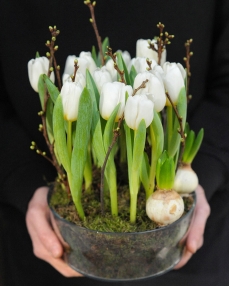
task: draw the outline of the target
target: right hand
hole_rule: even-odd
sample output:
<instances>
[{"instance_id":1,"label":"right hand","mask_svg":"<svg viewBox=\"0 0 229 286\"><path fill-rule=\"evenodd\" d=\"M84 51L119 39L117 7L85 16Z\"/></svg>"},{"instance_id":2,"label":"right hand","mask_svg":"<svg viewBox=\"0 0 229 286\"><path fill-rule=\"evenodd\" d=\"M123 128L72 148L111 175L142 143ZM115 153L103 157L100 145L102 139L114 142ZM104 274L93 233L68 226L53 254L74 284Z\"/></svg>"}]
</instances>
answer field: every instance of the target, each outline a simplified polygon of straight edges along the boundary
<instances>
[{"instance_id":1,"label":"right hand","mask_svg":"<svg viewBox=\"0 0 229 286\"><path fill-rule=\"evenodd\" d=\"M27 212L26 217L26 222L28 231L32 241L34 254L39 258L47 262L53 266L59 272L66 277L78 277L83 275L75 271L66 264L62 258L63 252L63 247L60 241L54 232L50 224L50 212L47 200L48 187L41 187L36 190L32 198L29 203Z\"/></svg>"}]
</instances>

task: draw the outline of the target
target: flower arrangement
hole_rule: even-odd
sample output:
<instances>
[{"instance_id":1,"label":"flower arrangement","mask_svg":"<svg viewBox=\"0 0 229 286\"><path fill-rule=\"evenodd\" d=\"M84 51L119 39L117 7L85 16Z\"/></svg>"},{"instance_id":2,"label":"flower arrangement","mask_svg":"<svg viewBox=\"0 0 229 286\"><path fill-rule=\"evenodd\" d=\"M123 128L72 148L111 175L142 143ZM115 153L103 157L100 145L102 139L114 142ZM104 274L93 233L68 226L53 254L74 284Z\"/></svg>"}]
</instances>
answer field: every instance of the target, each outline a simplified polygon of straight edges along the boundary
<instances>
[{"instance_id":1,"label":"flower arrangement","mask_svg":"<svg viewBox=\"0 0 229 286\"><path fill-rule=\"evenodd\" d=\"M91 52L81 52L79 56L68 56L62 77L63 85L61 83L60 68L57 64L55 54L58 49L56 39L60 32L56 27L49 27L51 34L51 40L46 42L49 52L43 57L38 56L28 63L29 80L34 90L39 93L42 109L39 113L42 123L39 128L42 132L49 148L51 157L39 149L35 142L31 143L31 148L47 159L56 167L59 181L63 187L70 195L74 203L78 216L83 222L86 218L85 211L82 205L82 197L86 194L93 192L93 169L100 169L100 198L101 214L104 215L105 209L104 205L105 197L109 197L111 215L115 217L119 216L118 183L117 169L119 164L125 164L127 168L129 187L129 220L132 225L136 223L139 188L144 188L146 212L149 218L161 226L168 225L180 218L184 211L184 203L182 195L192 192L198 186L198 179L191 167L192 162L201 144L203 137L203 129L196 135L189 127L186 119L189 96L190 67L189 63L191 55L190 48L192 40L186 41L186 70L181 64L166 62L166 49L174 36L164 32L164 24L158 23L159 35L152 40L137 40L136 58L131 59L129 53L120 51L113 53L107 38L102 41L97 29L94 12L95 4L87 0L83 2L89 7L91 14L90 21L95 31L98 43L99 52L93 47ZM57 87L53 82L57 79Z\"/></svg>"}]
</instances>

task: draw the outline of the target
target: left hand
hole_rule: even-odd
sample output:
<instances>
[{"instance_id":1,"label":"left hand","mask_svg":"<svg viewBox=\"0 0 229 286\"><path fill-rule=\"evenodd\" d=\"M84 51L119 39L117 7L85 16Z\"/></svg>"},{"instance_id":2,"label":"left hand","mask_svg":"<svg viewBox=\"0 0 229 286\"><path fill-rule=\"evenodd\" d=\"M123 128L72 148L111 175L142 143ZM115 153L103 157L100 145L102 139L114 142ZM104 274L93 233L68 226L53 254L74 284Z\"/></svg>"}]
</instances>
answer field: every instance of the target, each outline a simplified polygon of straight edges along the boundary
<instances>
[{"instance_id":1,"label":"left hand","mask_svg":"<svg viewBox=\"0 0 229 286\"><path fill-rule=\"evenodd\" d=\"M192 223L186 240L186 244L184 252L182 257L180 261L176 266L174 269L178 269L184 266L189 260L192 256L203 244L204 238L203 238L206 221L210 214L210 207L206 199L205 194L203 189L199 184L196 190L197 199L193 222Z\"/></svg>"}]
</instances>

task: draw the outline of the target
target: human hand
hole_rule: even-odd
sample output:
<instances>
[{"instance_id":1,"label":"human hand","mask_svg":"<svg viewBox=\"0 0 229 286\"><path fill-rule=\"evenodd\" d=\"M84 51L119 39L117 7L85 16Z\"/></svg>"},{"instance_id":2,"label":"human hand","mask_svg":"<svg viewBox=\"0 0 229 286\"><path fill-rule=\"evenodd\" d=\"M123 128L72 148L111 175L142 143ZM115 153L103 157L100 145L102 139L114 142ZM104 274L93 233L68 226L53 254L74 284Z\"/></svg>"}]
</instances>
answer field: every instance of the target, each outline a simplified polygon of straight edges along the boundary
<instances>
[{"instance_id":1,"label":"human hand","mask_svg":"<svg viewBox=\"0 0 229 286\"><path fill-rule=\"evenodd\" d=\"M31 238L33 246L33 251L36 256L52 265L53 267L63 275L67 277L78 277L82 275L75 271L66 264L62 258L63 252L63 247L60 241L54 232L51 226L50 221L50 211L47 203L47 199L48 187L41 187L36 190L29 204L26 216L26 220L27 228Z\"/></svg>"},{"instance_id":2,"label":"human hand","mask_svg":"<svg viewBox=\"0 0 229 286\"><path fill-rule=\"evenodd\" d=\"M207 219L210 214L210 208L205 196L205 194L203 189L199 184L196 190L197 200L196 205L193 222L192 223L186 240L186 244L184 252L182 257L180 261L176 266L174 269L178 269L184 266L192 256L203 244L203 236L206 223Z\"/></svg>"}]
</instances>

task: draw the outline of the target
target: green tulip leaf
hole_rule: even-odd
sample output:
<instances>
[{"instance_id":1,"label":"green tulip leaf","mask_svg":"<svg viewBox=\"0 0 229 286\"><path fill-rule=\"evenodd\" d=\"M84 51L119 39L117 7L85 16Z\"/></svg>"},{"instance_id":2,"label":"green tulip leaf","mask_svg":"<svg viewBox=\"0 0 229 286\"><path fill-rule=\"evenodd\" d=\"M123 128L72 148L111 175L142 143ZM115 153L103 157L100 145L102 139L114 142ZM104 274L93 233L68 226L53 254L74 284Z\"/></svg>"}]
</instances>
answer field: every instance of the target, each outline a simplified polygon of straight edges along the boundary
<instances>
[{"instance_id":1,"label":"green tulip leaf","mask_svg":"<svg viewBox=\"0 0 229 286\"><path fill-rule=\"evenodd\" d=\"M142 157L142 162L140 172L140 179L142 183L145 190L147 190L149 187L149 173L150 167L148 155L144 152L144 153Z\"/></svg>"},{"instance_id":2,"label":"green tulip leaf","mask_svg":"<svg viewBox=\"0 0 229 286\"><path fill-rule=\"evenodd\" d=\"M202 143L204 134L204 130L202 129L201 129L198 134L192 146L191 150L187 159L187 163L191 164L195 157Z\"/></svg>"},{"instance_id":3,"label":"green tulip leaf","mask_svg":"<svg viewBox=\"0 0 229 286\"><path fill-rule=\"evenodd\" d=\"M46 84L47 88L47 89L52 100L55 105L55 103L56 101L58 96L60 93L60 92L53 82L50 79L47 75L43 75L43 78Z\"/></svg>"},{"instance_id":4,"label":"green tulip leaf","mask_svg":"<svg viewBox=\"0 0 229 286\"><path fill-rule=\"evenodd\" d=\"M146 120L142 119L136 131L135 130L135 135L133 147L133 154L132 171L137 175L135 176L139 176L139 172L142 161L142 159L144 151L146 135L146 126L145 121Z\"/></svg>"},{"instance_id":5,"label":"green tulip leaf","mask_svg":"<svg viewBox=\"0 0 229 286\"><path fill-rule=\"evenodd\" d=\"M132 65L129 76L130 80L130 84L133 88L134 81L137 74L137 72L134 66Z\"/></svg>"},{"instance_id":6,"label":"green tulip leaf","mask_svg":"<svg viewBox=\"0 0 229 286\"><path fill-rule=\"evenodd\" d=\"M119 52L117 52L117 64L120 70L123 71L124 71L124 75L126 82L127 85L130 85L131 83L128 71L125 63L122 57L122 54ZM120 79L120 76L117 77Z\"/></svg>"},{"instance_id":7,"label":"green tulip leaf","mask_svg":"<svg viewBox=\"0 0 229 286\"><path fill-rule=\"evenodd\" d=\"M120 102L114 109L109 118L106 124L104 132L103 137L105 152L107 152L112 142L114 134L113 132L114 128L115 120L116 117L121 104ZM110 152L113 154L114 154L114 152Z\"/></svg>"},{"instance_id":8,"label":"green tulip leaf","mask_svg":"<svg viewBox=\"0 0 229 286\"><path fill-rule=\"evenodd\" d=\"M67 148L66 137L65 129L64 127L65 121L64 123L63 109L61 96L58 96L53 112L53 130L55 141L55 148L56 150L60 161L67 173L71 173L71 167L70 160Z\"/></svg>"},{"instance_id":9,"label":"green tulip leaf","mask_svg":"<svg viewBox=\"0 0 229 286\"><path fill-rule=\"evenodd\" d=\"M91 55L96 64L96 66L99 66L98 62L96 49L94 45L92 47Z\"/></svg>"},{"instance_id":10,"label":"green tulip leaf","mask_svg":"<svg viewBox=\"0 0 229 286\"><path fill-rule=\"evenodd\" d=\"M157 185L159 189L163 189L167 190L172 189L174 183L175 173L175 167L173 158L168 156L167 152L165 150L158 160L156 175L157 179Z\"/></svg>"},{"instance_id":11,"label":"green tulip leaf","mask_svg":"<svg viewBox=\"0 0 229 286\"><path fill-rule=\"evenodd\" d=\"M44 100L46 92L46 87L43 77L43 75L40 75L38 82L38 91L41 105L42 109L43 111L44 109Z\"/></svg>"},{"instance_id":12,"label":"green tulip leaf","mask_svg":"<svg viewBox=\"0 0 229 286\"><path fill-rule=\"evenodd\" d=\"M90 70L86 70L86 84L87 88L91 94L93 101L94 104L94 100L96 102L97 106L97 110L99 110L99 107L100 95L94 80L89 71Z\"/></svg>"},{"instance_id":13,"label":"green tulip leaf","mask_svg":"<svg viewBox=\"0 0 229 286\"><path fill-rule=\"evenodd\" d=\"M80 204L80 200L82 191L83 176L86 163L87 157L88 146L90 138L90 133L92 120L93 108L93 104L91 96L88 90L85 87L80 97L79 106L78 117L76 127L75 136L74 140L71 161L71 173L74 174L71 179L70 184L74 202L77 201L77 204Z\"/></svg>"},{"instance_id":14,"label":"green tulip leaf","mask_svg":"<svg viewBox=\"0 0 229 286\"><path fill-rule=\"evenodd\" d=\"M195 139L195 132L192 130L190 130L189 133L186 133L187 135L185 142L185 146L183 155L182 162L186 163L189 156L191 150Z\"/></svg>"},{"instance_id":15,"label":"green tulip leaf","mask_svg":"<svg viewBox=\"0 0 229 286\"><path fill-rule=\"evenodd\" d=\"M48 99L46 109L46 126L49 140L51 144L54 142L53 131L53 109L54 105L51 99L49 97Z\"/></svg>"}]
</instances>

